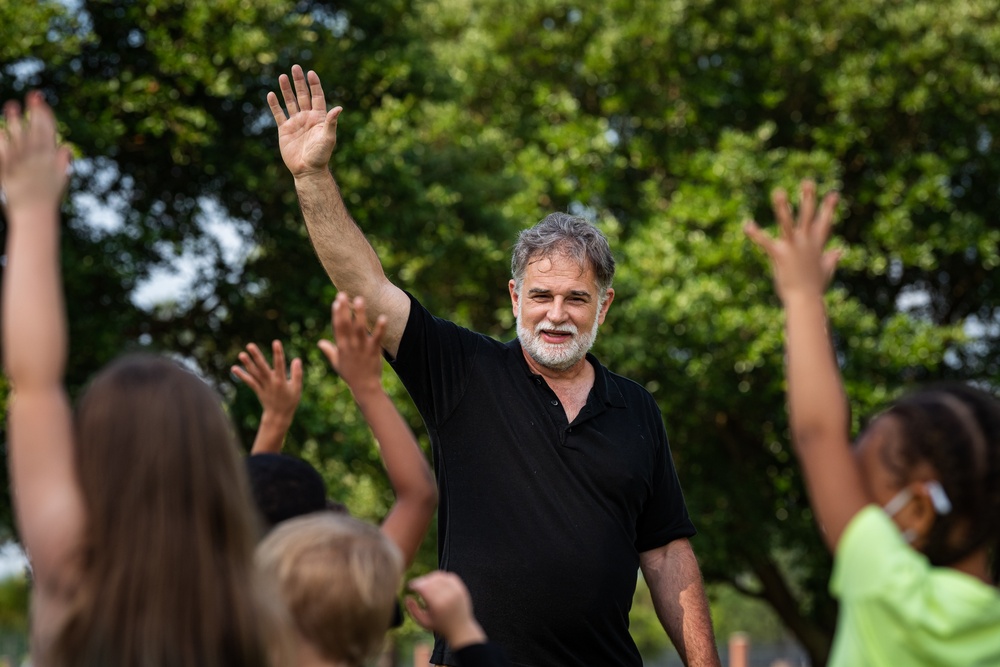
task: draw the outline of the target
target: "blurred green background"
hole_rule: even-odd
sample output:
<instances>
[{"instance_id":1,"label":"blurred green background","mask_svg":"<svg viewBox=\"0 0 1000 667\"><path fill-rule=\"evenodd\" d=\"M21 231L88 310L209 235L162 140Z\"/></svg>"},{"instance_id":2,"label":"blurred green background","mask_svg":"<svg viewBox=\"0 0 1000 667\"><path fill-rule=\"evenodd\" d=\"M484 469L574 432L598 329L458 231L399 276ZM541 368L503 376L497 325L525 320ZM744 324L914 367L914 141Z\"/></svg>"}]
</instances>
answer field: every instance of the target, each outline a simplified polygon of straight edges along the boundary
<instances>
[{"instance_id":1,"label":"blurred green background","mask_svg":"<svg viewBox=\"0 0 1000 667\"><path fill-rule=\"evenodd\" d=\"M831 562L818 537L788 441L783 396L781 317L762 258L741 235L745 218L770 224L768 192L807 177L843 193L836 242L848 249L828 301L856 429L881 405L912 384L947 377L996 384L1000 175L1000 2L988 0L614 0L569 2L550 0L349 0L342 2L259 0L99 2L1 0L0 10L0 98L21 98L29 88L43 89L76 153L75 174L65 209L64 270L71 325L70 387L75 394L97 368L126 349L169 351L195 364L226 396L244 443L251 441L260 411L252 392L233 383L227 370L244 344L279 339L306 363L306 392L286 447L322 468L331 491L357 514L378 521L393 501L373 442L345 387L329 372L314 343L329 334L329 305L335 293L310 247L289 175L281 163L265 95L294 62L321 74L329 103L344 106L332 167L353 215L381 256L388 275L438 314L503 339L514 336L507 289L509 249L518 231L557 209L593 219L611 238L620 265L615 303L593 350L609 367L644 384L660 403L690 509L700 532L694 544L710 587L721 642L733 630L798 641L816 667L825 663L837 610L826 589ZM647 657L668 645L640 586L633 615L633 630ZM17 577L0 589L3 623L23 631L23 581ZM392 372L385 381L425 445L423 425ZM435 566L435 539L431 535L413 574ZM5 493L1 522L9 538L16 537ZM418 634L409 624L397 639L402 646Z\"/></svg>"}]
</instances>

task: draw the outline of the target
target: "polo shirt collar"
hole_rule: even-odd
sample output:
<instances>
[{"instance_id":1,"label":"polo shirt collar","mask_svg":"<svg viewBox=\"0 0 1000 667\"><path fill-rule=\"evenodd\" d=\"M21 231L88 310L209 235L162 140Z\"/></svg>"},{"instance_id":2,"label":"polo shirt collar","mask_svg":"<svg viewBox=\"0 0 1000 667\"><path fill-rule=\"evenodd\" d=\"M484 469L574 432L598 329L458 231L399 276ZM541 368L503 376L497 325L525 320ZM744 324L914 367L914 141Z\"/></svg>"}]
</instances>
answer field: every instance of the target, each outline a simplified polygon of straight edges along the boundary
<instances>
[{"instance_id":1,"label":"polo shirt collar","mask_svg":"<svg viewBox=\"0 0 1000 667\"><path fill-rule=\"evenodd\" d=\"M591 393L608 407L625 408L627 404L615 377L609 370L605 368L595 356L588 352L586 357L595 369L595 379ZM537 376L528 365L524 357L524 353L518 338L514 338L506 344L510 354L508 363L514 366L528 378L534 380Z\"/></svg>"}]
</instances>

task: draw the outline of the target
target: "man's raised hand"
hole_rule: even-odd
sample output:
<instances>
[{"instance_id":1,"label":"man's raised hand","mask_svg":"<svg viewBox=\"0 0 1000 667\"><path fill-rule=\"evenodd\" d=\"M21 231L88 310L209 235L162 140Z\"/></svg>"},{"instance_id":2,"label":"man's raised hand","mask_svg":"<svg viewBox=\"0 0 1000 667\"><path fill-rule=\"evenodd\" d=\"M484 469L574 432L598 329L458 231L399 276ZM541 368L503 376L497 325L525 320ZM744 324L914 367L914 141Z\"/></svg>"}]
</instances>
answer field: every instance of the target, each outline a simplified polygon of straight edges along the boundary
<instances>
[{"instance_id":1,"label":"man's raised hand","mask_svg":"<svg viewBox=\"0 0 1000 667\"><path fill-rule=\"evenodd\" d=\"M278 128L279 146L282 158L293 177L300 178L325 172L336 144L337 119L342 110L339 105L327 111L325 96L318 76L313 70L305 74L299 65L293 65L290 79L286 74L279 75L279 86L287 112L282 107L275 92L269 92L267 96L268 103Z\"/></svg>"}]
</instances>

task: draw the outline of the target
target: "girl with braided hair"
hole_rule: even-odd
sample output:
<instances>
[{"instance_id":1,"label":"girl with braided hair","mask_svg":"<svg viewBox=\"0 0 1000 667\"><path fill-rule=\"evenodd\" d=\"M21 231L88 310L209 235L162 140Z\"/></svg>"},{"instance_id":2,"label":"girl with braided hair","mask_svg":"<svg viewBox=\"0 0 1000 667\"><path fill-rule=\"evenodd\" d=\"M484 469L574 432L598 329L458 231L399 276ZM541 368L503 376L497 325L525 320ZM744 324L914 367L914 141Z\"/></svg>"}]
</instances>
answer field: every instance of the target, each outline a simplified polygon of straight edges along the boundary
<instances>
[{"instance_id":1,"label":"girl with braided hair","mask_svg":"<svg viewBox=\"0 0 1000 667\"><path fill-rule=\"evenodd\" d=\"M829 667L1000 666L1000 592L997 588L997 549L1000 538L1000 403L989 393L963 384L932 387L901 399L873 420L851 450L848 434L848 408L827 329L823 295L840 255L836 250L824 251L834 217L837 194L827 194L817 212L815 184L803 182L797 222L783 190L774 192L773 204L779 227L778 239L771 238L750 222L746 234L769 255L776 289L785 309L788 393L792 437L818 521L835 558L831 588L842 604Z\"/></svg>"}]
</instances>

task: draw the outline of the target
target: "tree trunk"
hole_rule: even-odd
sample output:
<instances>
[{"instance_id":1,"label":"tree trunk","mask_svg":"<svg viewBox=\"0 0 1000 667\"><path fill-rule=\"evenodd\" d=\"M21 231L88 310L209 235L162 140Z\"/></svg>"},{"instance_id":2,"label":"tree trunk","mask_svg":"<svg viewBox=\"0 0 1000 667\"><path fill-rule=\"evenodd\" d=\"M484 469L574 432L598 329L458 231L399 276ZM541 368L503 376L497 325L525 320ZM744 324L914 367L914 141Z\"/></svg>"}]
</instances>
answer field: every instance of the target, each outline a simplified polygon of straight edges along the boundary
<instances>
[{"instance_id":1,"label":"tree trunk","mask_svg":"<svg viewBox=\"0 0 1000 667\"><path fill-rule=\"evenodd\" d=\"M827 662L832 644L834 625L821 624L803 615L799 602L793 594L787 583L783 574L774 562L769 558L757 555L749 555L749 562L762 587L761 595L777 613L785 625L795 636L809 655L812 667L825 667Z\"/></svg>"}]
</instances>

